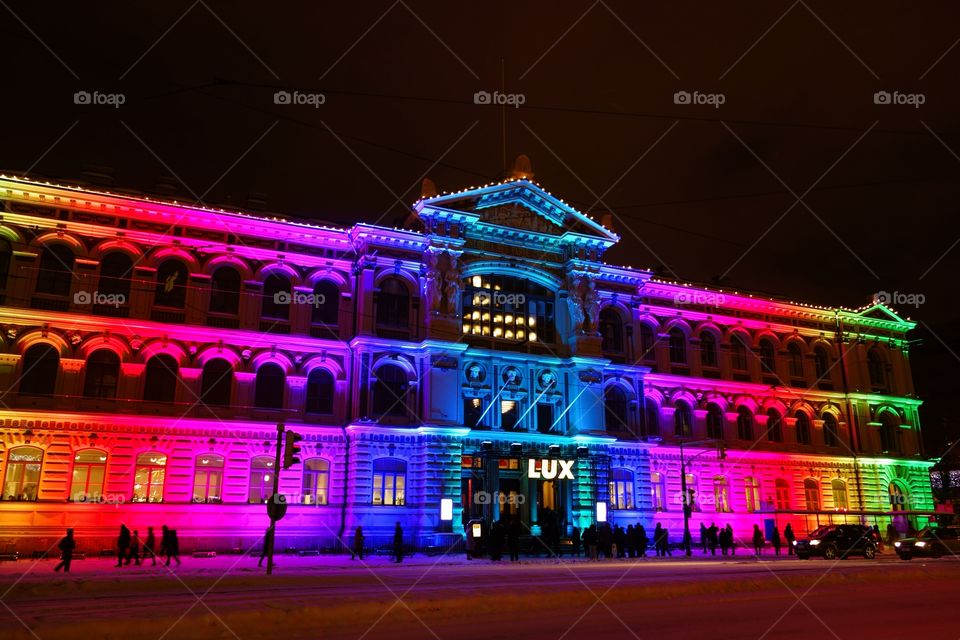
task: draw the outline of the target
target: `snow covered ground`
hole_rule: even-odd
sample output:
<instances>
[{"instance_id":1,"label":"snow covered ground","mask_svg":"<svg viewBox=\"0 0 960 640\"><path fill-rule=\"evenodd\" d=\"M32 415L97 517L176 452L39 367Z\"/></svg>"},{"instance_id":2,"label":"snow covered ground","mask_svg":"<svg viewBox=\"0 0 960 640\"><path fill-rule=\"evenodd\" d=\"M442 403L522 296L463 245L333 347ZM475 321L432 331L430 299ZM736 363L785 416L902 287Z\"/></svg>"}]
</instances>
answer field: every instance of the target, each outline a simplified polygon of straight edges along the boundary
<instances>
[{"instance_id":1,"label":"snow covered ground","mask_svg":"<svg viewBox=\"0 0 960 640\"><path fill-rule=\"evenodd\" d=\"M277 574L266 577L254 558L228 556L206 559L184 558L181 567L170 570L163 566L113 568L111 559L77 560L70 575L54 574L52 560L0 563L0 622L4 639L116 638L157 640L161 638L409 638L596 638L694 638L708 640L768 638L849 638L957 637L948 615L955 607L955 588L960 582L960 561L903 562L890 557L872 562L854 559L835 562L738 558L706 558L696 555L691 559L607 562L528 560L515 565L447 556L414 556L399 566L380 556L361 562L342 557L277 557Z\"/></svg>"}]
</instances>

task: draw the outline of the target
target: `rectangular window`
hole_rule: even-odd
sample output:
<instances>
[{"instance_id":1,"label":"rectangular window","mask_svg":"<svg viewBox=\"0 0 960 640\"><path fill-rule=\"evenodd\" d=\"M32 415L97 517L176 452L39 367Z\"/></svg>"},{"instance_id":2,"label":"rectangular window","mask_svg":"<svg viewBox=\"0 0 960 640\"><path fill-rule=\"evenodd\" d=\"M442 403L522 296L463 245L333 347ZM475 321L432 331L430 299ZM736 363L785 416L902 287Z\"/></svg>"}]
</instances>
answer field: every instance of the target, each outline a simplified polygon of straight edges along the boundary
<instances>
[{"instance_id":1,"label":"rectangular window","mask_svg":"<svg viewBox=\"0 0 960 640\"><path fill-rule=\"evenodd\" d=\"M514 430L518 425L518 421L520 414L518 402L513 400L503 400L501 403L501 428L504 430Z\"/></svg>"},{"instance_id":2,"label":"rectangular window","mask_svg":"<svg viewBox=\"0 0 960 640\"><path fill-rule=\"evenodd\" d=\"M483 414L483 400L479 398L464 398L463 402L464 412L464 425L468 428L477 428Z\"/></svg>"},{"instance_id":3,"label":"rectangular window","mask_svg":"<svg viewBox=\"0 0 960 640\"><path fill-rule=\"evenodd\" d=\"M537 428L540 433L549 433L553 424L554 416L554 404L541 403L537 405Z\"/></svg>"}]
</instances>

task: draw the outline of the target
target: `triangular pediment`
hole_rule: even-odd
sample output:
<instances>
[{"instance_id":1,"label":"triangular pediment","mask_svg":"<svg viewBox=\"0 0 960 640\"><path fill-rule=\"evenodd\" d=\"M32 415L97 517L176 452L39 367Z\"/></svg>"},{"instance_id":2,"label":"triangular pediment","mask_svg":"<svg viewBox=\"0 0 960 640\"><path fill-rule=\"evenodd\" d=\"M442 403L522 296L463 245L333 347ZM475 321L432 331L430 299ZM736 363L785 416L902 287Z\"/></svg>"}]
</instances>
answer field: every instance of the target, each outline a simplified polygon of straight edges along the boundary
<instances>
[{"instance_id":1,"label":"triangular pediment","mask_svg":"<svg viewBox=\"0 0 960 640\"><path fill-rule=\"evenodd\" d=\"M428 217L436 213L447 215L456 212L469 213L475 224L525 231L538 234L596 241L608 246L618 241L619 236L585 214L568 205L528 179L518 179L509 181L426 198L419 201L414 207L421 216Z\"/></svg>"},{"instance_id":2,"label":"triangular pediment","mask_svg":"<svg viewBox=\"0 0 960 640\"><path fill-rule=\"evenodd\" d=\"M906 323L907 321L901 317L883 303L876 303L857 314L861 317L893 322Z\"/></svg>"}]
</instances>

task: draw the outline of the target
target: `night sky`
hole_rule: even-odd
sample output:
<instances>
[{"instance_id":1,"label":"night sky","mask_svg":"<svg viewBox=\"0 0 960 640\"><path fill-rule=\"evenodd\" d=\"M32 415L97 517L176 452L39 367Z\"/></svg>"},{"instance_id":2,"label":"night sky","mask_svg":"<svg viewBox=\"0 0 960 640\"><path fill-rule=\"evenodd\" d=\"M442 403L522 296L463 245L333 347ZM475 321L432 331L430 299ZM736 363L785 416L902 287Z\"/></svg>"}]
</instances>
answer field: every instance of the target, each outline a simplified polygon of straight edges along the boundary
<instances>
[{"instance_id":1,"label":"night sky","mask_svg":"<svg viewBox=\"0 0 960 640\"><path fill-rule=\"evenodd\" d=\"M606 0L558 3L456 2L256 3L250 2L78 3L50 5L4 0L0 2L6 58L3 109L6 114L0 168L19 175L77 182L91 166L112 167L114 187L157 193L162 175L178 200L241 208L262 207L287 215L349 224L357 220L401 225L426 174L444 191L501 179L517 154L529 155L537 182L595 217L612 212L612 227L624 237L607 261L658 270L662 275L829 305L861 306L878 290L924 297L922 305L892 305L920 323L912 356L931 457L959 435L947 403L955 387L960 319L954 276L960 264L958 209L960 182L960 91L960 7L954 2L652 2ZM722 94L723 105L674 104L677 91ZM473 103L478 91L520 94L520 107ZM323 105L274 103L276 91L323 94ZM123 94L123 105L74 103L77 91ZM874 104L877 91L886 91L905 104Z\"/></svg>"}]
</instances>

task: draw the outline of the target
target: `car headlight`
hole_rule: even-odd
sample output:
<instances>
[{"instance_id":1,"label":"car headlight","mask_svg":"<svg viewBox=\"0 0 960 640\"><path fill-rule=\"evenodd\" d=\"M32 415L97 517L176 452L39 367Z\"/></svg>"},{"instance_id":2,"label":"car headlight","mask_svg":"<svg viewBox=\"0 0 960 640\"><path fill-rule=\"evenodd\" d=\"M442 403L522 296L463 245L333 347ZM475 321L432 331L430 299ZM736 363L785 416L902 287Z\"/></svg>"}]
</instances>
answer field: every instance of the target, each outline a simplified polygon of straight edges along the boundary
<instances>
[{"instance_id":1,"label":"car headlight","mask_svg":"<svg viewBox=\"0 0 960 640\"><path fill-rule=\"evenodd\" d=\"M795 539L792 543L795 547L798 543Z\"/></svg>"},{"instance_id":2,"label":"car headlight","mask_svg":"<svg viewBox=\"0 0 960 640\"><path fill-rule=\"evenodd\" d=\"M809 543L812 546L816 546L820 544L822 542L819 540L810 540Z\"/></svg>"},{"instance_id":3,"label":"car headlight","mask_svg":"<svg viewBox=\"0 0 960 640\"><path fill-rule=\"evenodd\" d=\"M917 541L915 544L916 547L925 547L927 543L923 541Z\"/></svg>"},{"instance_id":4,"label":"car headlight","mask_svg":"<svg viewBox=\"0 0 960 640\"><path fill-rule=\"evenodd\" d=\"M894 546L898 548L901 546L901 542L900 541L896 541L895 543L894 541Z\"/></svg>"}]
</instances>

